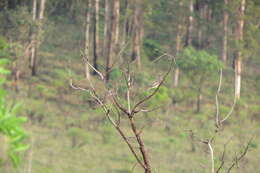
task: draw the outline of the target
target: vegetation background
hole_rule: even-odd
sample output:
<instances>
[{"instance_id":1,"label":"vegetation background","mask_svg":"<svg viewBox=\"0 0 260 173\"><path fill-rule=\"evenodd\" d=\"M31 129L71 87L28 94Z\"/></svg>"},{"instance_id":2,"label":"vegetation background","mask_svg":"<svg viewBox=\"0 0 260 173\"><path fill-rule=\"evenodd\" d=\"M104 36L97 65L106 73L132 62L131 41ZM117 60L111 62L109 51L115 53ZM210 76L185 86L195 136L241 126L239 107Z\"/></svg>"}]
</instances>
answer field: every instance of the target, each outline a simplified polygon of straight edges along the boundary
<instances>
[{"instance_id":1,"label":"vegetation background","mask_svg":"<svg viewBox=\"0 0 260 173\"><path fill-rule=\"evenodd\" d=\"M176 64L157 94L145 104L143 109L155 110L151 112L143 112L136 117L138 128L144 127L142 134L150 157L153 172L162 173L183 173L210 172L211 164L209 148L198 139L206 140L212 137L216 131L215 116L215 97L218 89L220 69L223 69L222 87L219 95L220 115L223 119L231 109L235 98L236 104L232 113L212 142L215 168L220 166L224 147L226 143L225 165L222 173L226 171L247 144L252 137L253 139L246 155L231 172L244 173L260 172L260 152L259 148L260 138L260 92L260 58L260 0L221 0L217 1L203 0L99 0L0 0L0 58L9 60L6 67L12 72L6 76L3 87L7 92L3 105L22 105L18 117L27 117L28 121L23 125L28 136L22 142L30 147L19 154L22 159L19 168L12 167L10 158L5 156L5 149L9 142L0 140L0 172L7 173L87 173L121 173L142 172L142 168L136 165L136 161L124 142L106 118L100 107L91 97L89 93L72 89L70 85L70 79L78 86L88 88L90 79L98 92L110 103L102 86L102 82L92 69L84 64L86 60L106 76L107 88L115 88L120 98L119 102L126 106L126 88L122 69L126 70L129 64L133 76L134 86L131 98L135 102L151 92L148 88L169 69L171 58L175 56ZM130 139L133 135L125 117L122 117L122 127L135 147L139 146ZM241 94L239 90L239 75L241 79ZM2 125L0 120L1 140Z\"/></svg>"}]
</instances>

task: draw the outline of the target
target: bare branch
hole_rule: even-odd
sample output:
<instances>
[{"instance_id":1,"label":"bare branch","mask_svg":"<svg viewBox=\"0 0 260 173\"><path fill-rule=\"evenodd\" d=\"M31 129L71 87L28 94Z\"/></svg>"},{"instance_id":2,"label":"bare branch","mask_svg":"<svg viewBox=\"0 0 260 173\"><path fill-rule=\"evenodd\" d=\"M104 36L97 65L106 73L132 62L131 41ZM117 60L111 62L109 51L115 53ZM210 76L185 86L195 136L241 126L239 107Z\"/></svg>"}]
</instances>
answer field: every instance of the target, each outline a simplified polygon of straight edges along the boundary
<instances>
[{"instance_id":1,"label":"bare branch","mask_svg":"<svg viewBox=\"0 0 260 173\"><path fill-rule=\"evenodd\" d=\"M221 172L220 171L223 167L225 163L225 157L226 151L226 147L230 141L231 141L232 137L224 144L224 147L220 161L221 161L221 163L219 167L216 172L217 173Z\"/></svg>"},{"instance_id":2,"label":"bare branch","mask_svg":"<svg viewBox=\"0 0 260 173\"><path fill-rule=\"evenodd\" d=\"M107 108L107 107L99 98L96 93L95 90L91 91L87 89L79 87L76 87L72 82L72 78L70 81L70 84L73 89L85 91L89 92L94 99L98 102L104 111L106 116L119 133L123 139L127 144L132 153L140 165L145 169L146 169L145 165L143 163L139 158L137 154L134 149L134 148L129 142L127 139L127 138L124 133L118 125L118 123L115 123L115 122L111 116L110 115L110 109Z\"/></svg>"},{"instance_id":3,"label":"bare branch","mask_svg":"<svg viewBox=\"0 0 260 173\"><path fill-rule=\"evenodd\" d=\"M162 85L166 79L166 78L171 71L173 67L174 58L172 62L172 63L169 69L163 77L162 79L158 85L155 89L151 94L144 98L140 101L134 105L132 110L131 113L132 114L137 111L135 110L141 105L154 96L159 90Z\"/></svg>"},{"instance_id":4,"label":"bare branch","mask_svg":"<svg viewBox=\"0 0 260 173\"><path fill-rule=\"evenodd\" d=\"M216 103L216 126L219 127L219 101L218 97L221 89L222 81L222 68L220 69L219 82L218 89L215 97Z\"/></svg>"},{"instance_id":5,"label":"bare branch","mask_svg":"<svg viewBox=\"0 0 260 173\"><path fill-rule=\"evenodd\" d=\"M233 112L236 104L237 99L236 98L236 97L234 93L234 98L232 106L228 114L221 120L218 122L221 124L229 118Z\"/></svg>"},{"instance_id":6,"label":"bare branch","mask_svg":"<svg viewBox=\"0 0 260 173\"><path fill-rule=\"evenodd\" d=\"M134 171L138 163L138 162L134 164L132 168L131 172L134 173Z\"/></svg>"},{"instance_id":7,"label":"bare branch","mask_svg":"<svg viewBox=\"0 0 260 173\"><path fill-rule=\"evenodd\" d=\"M113 99L113 101L116 106L123 112L127 115L129 116L130 114L124 107L120 105L120 104L114 96L112 97Z\"/></svg>"},{"instance_id":8,"label":"bare branch","mask_svg":"<svg viewBox=\"0 0 260 173\"><path fill-rule=\"evenodd\" d=\"M235 165L237 165L238 162L243 158L244 158L248 151L248 150L253 138L251 138L247 144L247 145L244 149L244 150L239 157L236 156L233 162L229 168L228 167L227 173L228 173L233 169Z\"/></svg>"},{"instance_id":9,"label":"bare branch","mask_svg":"<svg viewBox=\"0 0 260 173\"><path fill-rule=\"evenodd\" d=\"M142 139L141 138L140 133L138 133L133 117L128 116L130 117L129 118L132 130L134 134L139 145L139 148L142 155L145 167L145 170L150 170L150 168L151 170L150 165L147 152L145 149L144 143Z\"/></svg>"},{"instance_id":10,"label":"bare branch","mask_svg":"<svg viewBox=\"0 0 260 173\"><path fill-rule=\"evenodd\" d=\"M85 59L87 58L83 58L85 64L86 64L92 68L100 77L103 82L105 79L104 75L93 66L89 63L90 62Z\"/></svg>"},{"instance_id":11,"label":"bare branch","mask_svg":"<svg viewBox=\"0 0 260 173\"><path fill-rule=\"evenodd\" d=\"M163 54L155 58L152 62L156 62L162 58L168 55L165 53L163 53Z\"/></svg>"},{"instance_id":12,"label":"bare branch","mask_svg":"<svg viewBox=\"0 0 260 173\"><path fill-rule=\"evenodd\" d=\"M127 138L123 132L120 127L117 126L116 128L119 133L123 139L127 144L129 148L139 164L145 169L146 169L146 167L139 157L138 156L135 150L134 149L134 148L130 142L129 142Z\"/></svg>"},{"instance_id":13,"label":"bare branch","mask_svg":"<svg viewBox=\"0 0 260 173\"><path fill-rule=\"evenodd\" d=\"M207 144L208 146L210 151L211 161L211 173L215 173L214 168L214 150L213 149L210 141L209 140Z\"/></svg>"},{"instance_id":14,"label":"bare branch","mask_svg":"<svg viewBox=\"0 0 260 173\"><path fill-rule=\"evenodd\" d=\"M221 164L217 170L216 173L220 173L218 172L223 168L225 161L226 145L224 145L224 149L221 157Z\"/></svg>"},{"instance_id":15,"label":"bare branch","mask_svg":"<svg viewBox=\"0 0 260 173\"><path fill-rule=\"evenodd\" d=\"M229 118L233 112L235 107L236 103L237 100L235 96L234 95L234 100L231 108L229 112L220 122L220 124L221 124Z\"/></svg>"},{"instance_id":16,"label":"bare branch","mask_svg":"<svg viewBox=\"0 0 260 173\"><path fill-rule=\"evenodd\" d=\"M161 108L169 106L169 104L167 105L161 105L152 109L148 110L150 109L144 109L136 110L137 114L139 112L146 112L146 113L155 111Z\"/></svg>"}]
</instances>

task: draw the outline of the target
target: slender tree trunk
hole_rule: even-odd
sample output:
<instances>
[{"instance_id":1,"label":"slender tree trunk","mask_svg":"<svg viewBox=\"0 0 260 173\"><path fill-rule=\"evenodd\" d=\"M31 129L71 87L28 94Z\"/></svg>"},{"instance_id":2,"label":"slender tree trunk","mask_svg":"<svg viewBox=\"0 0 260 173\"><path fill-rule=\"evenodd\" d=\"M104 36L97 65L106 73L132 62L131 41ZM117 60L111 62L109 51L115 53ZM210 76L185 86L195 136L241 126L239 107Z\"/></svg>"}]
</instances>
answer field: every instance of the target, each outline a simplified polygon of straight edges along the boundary
<instances>
[{"instance_id":1,"label":"slender tree trunk","mask_svg":"<svg viewBox=\"0 0 260 173\"><path fill-rule=\"evenodd\" d=\"M119 39L119 28L120 12L120 0L114 0L113 16L113 26L114 24L112 32L114 32L114 38L113 40L116 47L118 47Z\"/></svg>"},{"instance_id":2,"label":"slender tree trunk","mask_svg":"<svg viewBox=\"0 0 260 173\"><path fill-rule=\"evenodd\" d=\"M204 39L203 48L210 48L212 41L211 30L212 20L213 18L212 13L213 15L211 7L207 4L205 6L205 11L204 11L207 24L206 31L205 30L206 34L205 33L206 37Z\"/></svg>"},{"instance_id":3,"label":"slender tree trunk","mask_svg":"<svg viewBox=\"0 0 260 173\"><path fill-rule=\"evenodd\" d=\"M112 19L112 27L111 32L112 30L111 42L112 46L111 44L112 50L111 55L113 58L117 58L117 55L119 51L119 28L120 6L120 0L114 0L113 6Z\"/></svg>"},{"instance_id":4,"label":"slender tree trunk","mask_svg":"<svg viewBox=\"0 0 260 173\"><path fill-rule=\"evenodd\" d=\"M95 11L94 26L94 53L93 64L96 70L97 68L98 70L98 61L97 63L99 56L100 51L99 44L99 0L95 0ZM94 71L93 74L96 74L96 71Z\"/></svg>"},{"instance_id":5,"label":"slender tree trunk","mask_svg":"<svg viewBox=\"0 0 260 173\"><path fill-rule=\"evenodd\" d=\"M140 34L141 34L140 31L141 31L140 26L140 12L141 8L139 3L135 2L134 17L133 35L132 46L132 56L131 54L132 60L137 62L137 67L140 68L141 64L141 54L140 49L141 45Z\"/></svg>"},{"instance_id":6,"label":"slender tree trunk","mask_svg":"<svg viewBox=\"0 0 260 173\"><path fill-rule=\"evenodd\" d=\"M42 21L44 17L45 8L46 0L41 0L40 5L40 10L39 14L40 26L42 23Z\"/></svg>"},{"instance_id":7,"label":"slender tree trunk","mask_svg":"<svg viewBox=\"0 0 260 173\"><path fill-rule=\"evenodd\" d=\"M236 48L234 60L235 64L234 63L235 71L235 95L236 99L238 99L240 98L241 82L241 74L242 68L241 70L242 64L242 55L241 46L243 41L243 37L244 21L244 16L245 10L246 0L241 0L240 3L240 7L238 17L236 33L236 39L238 42L240 47Z\"/></svg>"},{"instance_id":8,"label":"slender tree trunk","mask_svg":"<svg viewBox=\"0 0 260 173\"><path fill-rule=\"evenodd\" d=\"M188 28L186 37L185 46L186 47L191 45L192 43L192 39L193 25L194 17L193 19L194 11L194 4L193 0L190 0L189 3L189 13L190 13L189 15Z\"/></svg>"},{"instance_id":9,"label":"slender tree trunk","mask_svg":"<svg viewBox=\"0 0 260 173\"><path fill-rule=\"evenodd\" d=\"M128 0L125 0L125 12L124 17L125 17L123 29L123 35L122 44L125 45L127 41L129 32L129 18L128 14L129 6Z\"/></svg>"},{"instance_id":10,"label":"slender tree trunk","mask_svg":"<svg viewBox=\"0 0 260 173\"><path fill-rule=\"evenodd\" d=\"M203 27L202 20L204 20L204 4L201 4L204 2L198 2L199 4L198 3L199 9L198 8L199 12L198 10L199 14L199 20L198 33L198 37L197 35L198 39L198 48L201 49L203 48L203 44L202 40L203 34L202 36L203 32L202 34L203 30Z\"/></svg>"},{"instance_id":11,"label":"slender tree trunk","mask_svg":"<svg viewBox=\"0 0 260 173\"><path fill-rule=\"evenodd\" d=\"M103 48L103 56L106 57L107 53L107 41L109 32L108 31L110 27L110 16L111 18L110 13L110 0L105 0L105 16L104 33Z\"/></svg>"},{"instance_id":12,"label":"slender tree trunk","mask_svg":"<svg viewBox=\"0 0 260 173\"><path fill-rule=\"evenodd\" d=\"M36 54L36 35L34 30L30 31L32 32L31 35L31 48L30 59L30 63L29 67L32 68L33 66ZM37 0L33 0L32 9L32 16L34 23L36 23L37 11Z\"/></svg>"},{"instance_id":13,"label":"slender tree trunk","mask_svg":"<svg viewBox=\"0 0 260 173\"><path fill-rule=\"evenodd\" d=\"M176 43L175 52L176 50L175 54L176 58L180 58L178 57L179 53L179 52L181 48L181 43L182 37L181 39L182 35L181 37L182 29L182 18L180 15L179 20L177 28ZM175 71L174 78L174 87L177 87L179 83L180 68L179 70L178 66ZM183 6L183 1L181 0L179 2L179 8L181 9Z\"/></svg>"},{"instance_id":14,"label":"slender tree trunk","mask_svg":"<svg viewBox=\"0 0 260 173\"><path fill-rule=\"evenodd\" d=\"M112 37L114 33L112 31L112 26L113 24L111 22L111 7L110 0L106 0L105 3L105 41L104 54L106 61L106 80L108 83L110 76L110 72L112 68L112 59L111 55L113 46L112 43L113 45Z\"/></svg>"},{"instance_id":15,"label":"slender tree trunk","mask_svg":"<svg viewBox=\"0 0 260 173\"><path fill-rule=\"evenodd\" d=\"M222 43L222 51L221 58L224 63L226 63L227 59L227 49L228 33L228 25L229 15L227 9L228 4L228 0L224 0L225 6L224 14L223 19L223 34L224 32Z\"/></svg>"},{"instance_id":16,"label":"slender tree trunk","mask_svg":"<svg viewBox=\"0 0 260 173\"><path fill-rule=\"evenodd\" d=\"M198 90L197 100L197 104L196 113L199 113L201 110L201 102L202 98L201 89L200 87Z\"/></svg>"},{"instance_id":17,"label":"slender tree trunk","mask_svg":"<svg viewBox=\"0 0 260 173\"><path fill-rule=\"evenodd\" d=\"M41 35L43 30L42 29L43 21L44 17L45 7L46 0L41 0L40 2L40 6L38 25L38 32L36 41L35 45L36 43L36 49L34 58L32 64L32 74L34 77L37 73L37 56L38 58L37 50L39 49L40 43L40 35Z\"/></svg>"},{"instance_id":18,"label":"slender tree trunk","mask_svg":"<svg viewBox=\"0 0 260 173\"><path fill-rule=\"evenodd\" d=\"M89 61L89 55L90 55L89 51L90 35L89 37L90 32L90 28L92 13L92 0L88 0L87 5L86 19L85 26L85 35L84 52L84 58L86 62L85 65L85 75L86 79L90 79L90 72L88 63Z\"/></svg>"},{"instance_id":19,"label":"slender tree trunk","mask_svg":"<svg viewBox=\"0 0 260 173\"><path fill-rule=\"evenodd\" d=\"M176 53L176 57L177 59L179 54L181 43L181 39L180 32L181 26L182 25L178 24L178 29L176 39L176 51L175 55ZM180 70L178 66L175 71L174 78L174 87L177 87L179 83L179 80Z\"/></svg>"},{"instance_id":20,"label":"slender tree trunk","mask_svg":"<svg viewBox=\"0 0 260 173\"><path fill-rule=\"evenodd\" d=\"M107 40L107 47L106 60L107 60L106 65L106 82L107 80L108 82L113 63L112 65L113 58L116 58L118 50L119 33L119 25L120 5L120 1L118 0L114 0L113 3L112 19L111 16L107 19L109 19L108 24L110 24L110 25L107 30L106 36L108 37ZM109 12L110 11L109 9L110 4L107 4L106 3L106 9L107 7Z\"/></svg>"}]
</instances>

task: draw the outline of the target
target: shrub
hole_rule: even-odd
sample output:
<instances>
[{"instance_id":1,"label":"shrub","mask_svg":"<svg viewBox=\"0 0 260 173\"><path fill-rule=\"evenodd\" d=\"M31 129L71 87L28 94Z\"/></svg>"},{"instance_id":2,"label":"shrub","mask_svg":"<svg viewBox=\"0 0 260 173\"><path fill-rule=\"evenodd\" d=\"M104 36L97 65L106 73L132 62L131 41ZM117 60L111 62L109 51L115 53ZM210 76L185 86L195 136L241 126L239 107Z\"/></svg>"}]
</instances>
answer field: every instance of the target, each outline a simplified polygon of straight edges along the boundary
<instances>
[{"instance_id":1,"label":"shrub","mask_svg":"<svg viewBox=\"0 0 260 173\"><path fill-rule=\"evenodd\" d=\"M21 157L20 159L19 153L27 149L28 145L24 144L23 142L26 136L27 136L26 133L22 127L23 123L26 121L26 117L17 117L17 114L20 107L20 105L18 104L11 106L6 103L5 97L6 93L4 89L3 90L2 85L5 80L5 75L9 73L9 72L6 68L5 70L5 65L6 63L7 65L8 61L7 59L3 59L8 53L7 54L7 49L8 45L7 44L3 38L0 38L0 55L2 56L0 60L0 78L1 76L2 80L0 83L0 134L4 136L4 145L7 141L8 146L7 151L7 153L11 160L14 166L16 167L18 166L20 162ZM2 160L1 162L5 161L6 160Z\"/></svg>"}]
</instances>

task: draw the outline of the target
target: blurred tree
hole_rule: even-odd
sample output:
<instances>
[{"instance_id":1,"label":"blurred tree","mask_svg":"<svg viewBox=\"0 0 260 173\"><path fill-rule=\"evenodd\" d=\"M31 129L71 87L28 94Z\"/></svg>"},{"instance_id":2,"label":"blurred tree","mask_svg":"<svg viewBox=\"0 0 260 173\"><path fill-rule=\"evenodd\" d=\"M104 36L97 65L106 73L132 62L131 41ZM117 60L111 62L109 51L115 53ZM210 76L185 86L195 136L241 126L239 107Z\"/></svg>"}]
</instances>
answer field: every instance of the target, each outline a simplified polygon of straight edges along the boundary
<instances>
[{"instance_id":1,"label":"blurred tree","mask_svg":"<svg viewBox=\"0 0 260 173\"><path fill-rule=\"evenodd\" d=\"M222 59L225 64L227 60L227 50L228 34L228 23L229 19L228 6L228 0L224 0L224 8L223 23L223 33L222 48L221 59Z\"/></svg>"},{"instance_id":2,"label":"blurred tree","mask_svg":"<svg viewBox=\"0 0 260 173\"><path fill-rule=\"evenodd\" d=\"M92 2L93 1L89 0L87 2L87 8L85 24L85 35L84 52L84 60L86 61L85 64L85 76L88 80L90 78L89 65L88 66L90 55L90 47L89 49L90 41L90 29L92 14Z\"/></svg>"},{"instance_id":3,"label":"blurred tree","mask_svg":"<svg viewBox=\"0 0 260 173\"><path fill-rule=\"evenodd\" d=\"M186 37L185 46L188 47L186 46L191 46L192 40L193 27L193 23L194 17L193 19L194 13L194 4L193 0L189 0L189 14L188 23L188 27Z\"/></svg>"},{"instance_id":4,"label":"blurred tree","mask_svg":"<svg viewBox=\"0 0 260 173\"><path fill-rule=\"evenodd\" d=\"M218 71L222 65L215 55L212 55L203 50L195 50L194 48L190 47L185 49L184 50L181 57L182 58L177 59L177 64L183 72L191 81L193 86L191 87L194 88L197 92L197 107L196 112L200 112L201 108L201 103L203 87L206 81L208 81L214 74L218 74Z\"/></svg>"},{"instance_id":5,"label":"blurred tree","mask_svg":"<svg viewBox=\"0 0 260 173\"><path fill-rule=\"evenodd\" d=\"M37 35L32 40L32 49L30 62L32 74L34 77L37 73L37 59L38 55L37 51L40 45L41 40L40 39L41 36L43 32L43 27L45 7L46 0L41 0L40 3L40 7L38 17L38 18L36 21L37 15L37 0L33 0L33 20L37 22L38 27L37 31Z\"/></svg>"},{"instance_id":6,"label":"blurred tree","mask_svg":"<svg viewBox=\"0 0 260 173\"><path fill-rule=\"evenodd\" d=\"M235 38L237 42L238 46L239 47L236 47L234 59L235 79L235 96L238 100L240 98L241 84L242 59L243 35L244 26L244 22L245 10L246 0L241 0L240 3L240 5L238 13L237 24Z\"/></svg>"},{"instance_id":7,"label":"blurred tree","mask_svg":"<svg viewBox=\"0 0 260 173\"><path fill-rule=\"evenodd\" d=\"M136 61L138 67L140 68L141 64L141 29L142 31L141 19L143 14L142 3L138 1L135 1L134 5L133 28L132 45L132 52L131 57L132 61Z\"/></svg>"},{"instance_id":8,"label":"blurred tree","mask_svg":"<svg viewBox=\"0 0 260 173\"><path fill-rule=\"evenodd\" d=\"M110 80L109 79L109 75L111 71L112 67L112 62L111 53L113 45L112 44L111 39L112 41L112 35L115 33L112 33L112 28L111 9L111 2L110 0L106 0L105 3L105 16L104 37L104 56L106 60L106 81Z\"/></svg>"},{"instance_id":9,"label":"blurred tree","mask_svg":"<svg viewBox=\"0 0 260 173\"><path fill-rule=\"evenodd\" d=\"M94 27L94 34L93 32L94 40L94 44L93 48L94 48L93 52L94 52L93 60L93 64L94 68L98 70L98 59L100 54L99 37L99 0L95 0L95 10L94 25L93 23ZM94 71L93 74L96 74L96 71Z\"/></svg>"},{"instance_id":10,"label":"blurred tree","mask_svg":"<svg viewBox=\"0 0 260 173\"><path fill-rule=\"evenodd\" d=\"M178 56L182 46L182 41L183 25L183 19L184 17L181 13L178 18L177 32L176 34L175 55L177 59L178 57ZM179 78L180 72L178 66L175 71L174 78L174 87L177 87L179 83ZM183 10L183 0L180 0L179 2L179 6L178 6L180 10ZM189 24L190 22L189 27L191 27L191 28L188 29L191 30L192 30L192 21L194 19L190 19L191 15L189 18ZM191 38L188 38L188 43L191 42ZM188 31L188 33L190 32L192 31ZM189 35L188 37L190 37ZM193 4L192 5L193 7Z\"/></svg>"}]
</instances>

